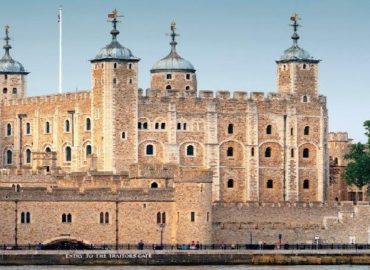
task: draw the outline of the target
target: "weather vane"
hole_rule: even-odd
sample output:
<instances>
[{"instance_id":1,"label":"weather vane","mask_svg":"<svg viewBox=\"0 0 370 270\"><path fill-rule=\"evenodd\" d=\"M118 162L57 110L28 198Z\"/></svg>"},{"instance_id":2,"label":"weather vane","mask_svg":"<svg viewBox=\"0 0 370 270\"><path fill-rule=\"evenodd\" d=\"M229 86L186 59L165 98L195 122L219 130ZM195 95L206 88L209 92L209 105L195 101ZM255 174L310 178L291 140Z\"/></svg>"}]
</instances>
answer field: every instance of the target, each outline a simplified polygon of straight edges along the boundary
<instances>
[{"instance_id":1,"label":"weather vane","mask_svg":"<svg viewBox=\"0 0 370 270\"><path fill-rule=\"evenodd\" d=\"M123 15L118 15L118 13L117 9L115 9L110 13L108 14L108 18L111 19L115 20L119 17L123 17Z\"/></svg>"}]
</instances>

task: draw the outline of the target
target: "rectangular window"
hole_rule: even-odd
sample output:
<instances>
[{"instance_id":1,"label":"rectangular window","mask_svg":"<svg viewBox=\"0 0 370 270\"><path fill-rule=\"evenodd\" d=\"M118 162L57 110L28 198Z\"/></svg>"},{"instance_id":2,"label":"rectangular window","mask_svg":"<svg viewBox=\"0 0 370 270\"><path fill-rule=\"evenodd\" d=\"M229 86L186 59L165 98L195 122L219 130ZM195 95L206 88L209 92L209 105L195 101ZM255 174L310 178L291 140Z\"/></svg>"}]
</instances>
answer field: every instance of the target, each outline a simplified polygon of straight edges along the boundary
<instances>
[{"instance_id":1,"label":"rectangular window","mask_svg":"<svg viewBox=\"0 0 370 270\"><path fill-rule=\"evenodd\" d=\"M166 79L168 80L172 79L172 74L166 74Z\"/></svg>"},{"instance_id":2,"label":"rectangular window","mask_svg":"<svg viewBox=\"0 0 370 270\"><path fill-rule=\"evenodd\" d=\"M191 222L195 222L195 212L191 212Z\"/></svg>"},{"instance_id":3,"label":"rectangular window","mask_svg":"<svg viewBox=\"0 0 370 270\"><path fill-rule=\"evenodd\" d=\"M190 74L186 74L186 80L190 80Z\"/></svg>"}]
</instances>

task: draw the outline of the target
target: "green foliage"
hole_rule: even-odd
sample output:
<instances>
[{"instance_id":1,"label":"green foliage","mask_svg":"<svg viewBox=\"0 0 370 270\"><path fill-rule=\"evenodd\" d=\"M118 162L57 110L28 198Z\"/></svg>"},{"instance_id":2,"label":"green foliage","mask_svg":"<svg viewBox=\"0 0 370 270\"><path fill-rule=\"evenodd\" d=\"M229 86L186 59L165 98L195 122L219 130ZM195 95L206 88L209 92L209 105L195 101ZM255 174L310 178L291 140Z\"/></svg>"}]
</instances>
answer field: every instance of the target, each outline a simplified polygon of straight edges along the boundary
<instances>
[{"instance_id":1,"label":"green foliage","mask_svg":"<svg viewBox=\"0 0 370 270\"><path fill-rule=\"evenodd\" d=\"M359 142L359 143L351 145L348 155L347 153L344 158L349 161L348 166L346 167L343 175L348 184L355 185L360 188L370 183L370 124L370 120L364 121L364 126L366 131L365 133L368 138L367 144L363 144Z\"/></svg>"}]
</instances>

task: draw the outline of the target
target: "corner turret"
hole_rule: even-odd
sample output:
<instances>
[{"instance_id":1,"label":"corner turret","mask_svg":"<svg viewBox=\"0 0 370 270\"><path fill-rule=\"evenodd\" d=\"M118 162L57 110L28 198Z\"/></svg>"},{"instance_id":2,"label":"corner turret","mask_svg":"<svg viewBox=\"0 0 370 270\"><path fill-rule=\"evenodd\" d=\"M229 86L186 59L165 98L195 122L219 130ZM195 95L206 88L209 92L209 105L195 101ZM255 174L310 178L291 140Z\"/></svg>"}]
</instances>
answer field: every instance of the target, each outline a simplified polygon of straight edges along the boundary
<instances>
[{"instance_id":1,"label":"corner turret","mask_svg":"<svg viewBox=\"0 0 370 270\"><path fill-rule=\"evenodd\" d=\"M285 50L280 59L276 61L277 65L277 84L278 92L298 95L304 102L309 101L310 97L318 97L318 63L321 61L314 58L306 51L298 45L299 36L297 32L299 25L297 21L300 20L298 14L294 14L290 19L292 22L293 33L292 38L293 42L292 46Z\"/></svg>"},{"instance_id":2,"label":"corner turret","mask_svg":"<svg viewBox=\"0 0 370 270\"><path fill-rule=\"evenodd\" d=\"M177 46L176 37L179 35L175 32L176 28L176 23L173 21L171 24L171 34L170 32L171 40L170 44L171 46L171 50L169 54L165 57L154 64L151 70L151 88L160 90L164 93L168 90L176 90L182 93L189 94L195 93L197 90L197 82L195 70L193 66L190 62L179 56L176 50L176 44Z\"/></svg>"},{"instance_id":3,"label":"corner turret","mask_svg":"<svg viewBox=\"0 0 370 270\"><path fill-rule=\"evenodd\" d=\"M25 96L26 88L26 76L29 72L25 71L24 67L20 62L13 60L10 54L11 45L9 43L10 38L9 35L9 27L7 24L5 27L5 44L3 47L5 51L4 56L0 60L0 100L20 98Z\"/></svg>"}]
</instances>

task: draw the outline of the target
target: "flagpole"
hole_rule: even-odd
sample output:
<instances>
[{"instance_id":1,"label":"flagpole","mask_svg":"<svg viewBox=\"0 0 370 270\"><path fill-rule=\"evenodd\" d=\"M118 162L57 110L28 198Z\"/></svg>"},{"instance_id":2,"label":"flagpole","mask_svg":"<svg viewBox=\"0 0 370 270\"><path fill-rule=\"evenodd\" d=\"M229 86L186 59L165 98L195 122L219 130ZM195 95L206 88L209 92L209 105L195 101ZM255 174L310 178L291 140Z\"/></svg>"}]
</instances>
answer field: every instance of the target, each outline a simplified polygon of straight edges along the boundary
<instances>
[{"instance_id":1,"label":"flagpole","mask_svg":"<svg viewBox=\"0 0 370 270\"><path fill-rule=\"evenodd\" d=\"M59 11L59 15L58 19L59 25L59 93L62 93L62 6L60 6Z\"/></svg>"}]
</instances>

